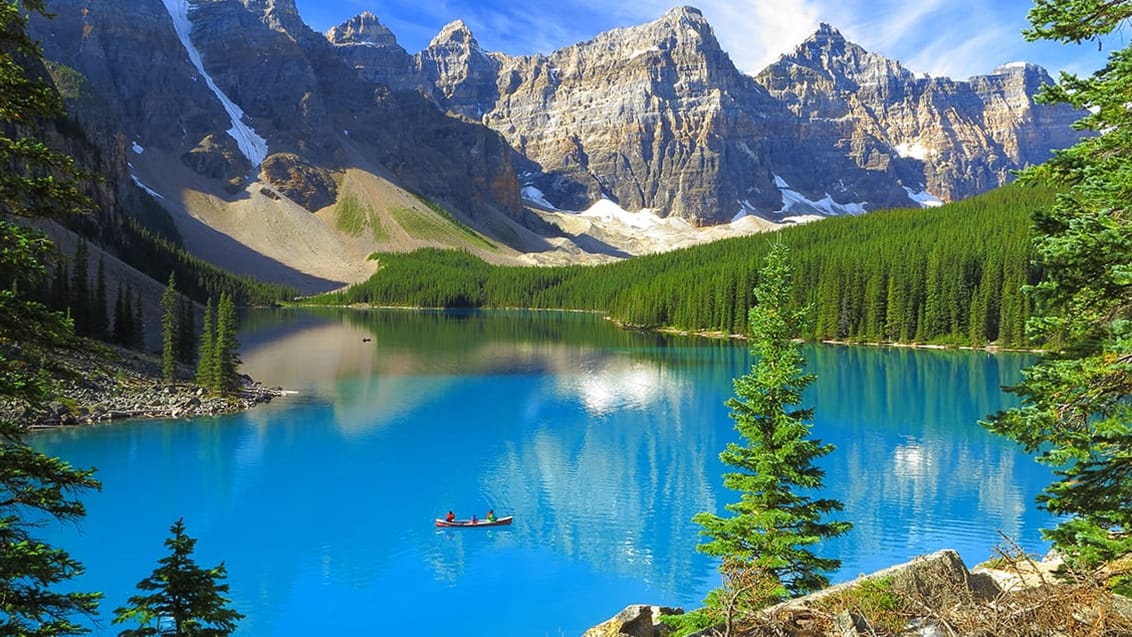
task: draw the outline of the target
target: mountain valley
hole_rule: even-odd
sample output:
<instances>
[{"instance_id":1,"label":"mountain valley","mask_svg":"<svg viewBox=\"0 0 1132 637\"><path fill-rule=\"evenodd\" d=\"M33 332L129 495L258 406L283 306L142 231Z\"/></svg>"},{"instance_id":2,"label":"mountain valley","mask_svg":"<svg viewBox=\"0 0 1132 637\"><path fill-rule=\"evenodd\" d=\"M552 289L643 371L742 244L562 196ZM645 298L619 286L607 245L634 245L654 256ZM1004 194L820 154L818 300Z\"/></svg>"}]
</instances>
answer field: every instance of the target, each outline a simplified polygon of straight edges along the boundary
<instances>
[{"instance_id":1,"label":"mountain valley","mask_svg":"<svg viewBox=\"0 0 1132 637\"><path fill-rule=\"evenodd\" d=\"M1069 146L1078 136L1069 126L1078 114L1065 106L1036 105L1032 96L1049 77L1040 67L1018 63L964 81L916 76L898 62L867 52L827 25L755 77L738 72L699 10L678 6L646 25L614 30L544 55L514 57L481 49L471 31L458 20L445 27L425 50L410 55L374 14L363 13L322 35L305 26L292 0L118 0L112 3L58 0L52 18L31 23L86 140L95 148L85 157L107 180L102 204L139 216L147 225L172 227L190 253L227 269L315 292L362 280L375 270L369 254L433 246L466 249L493 263L563 264L607 261L828 216L961 199L1003 185L1015 169L1046 159L1050 149ZM173 224L144 218L165 211Z\"/></svg>"}]
</instances>

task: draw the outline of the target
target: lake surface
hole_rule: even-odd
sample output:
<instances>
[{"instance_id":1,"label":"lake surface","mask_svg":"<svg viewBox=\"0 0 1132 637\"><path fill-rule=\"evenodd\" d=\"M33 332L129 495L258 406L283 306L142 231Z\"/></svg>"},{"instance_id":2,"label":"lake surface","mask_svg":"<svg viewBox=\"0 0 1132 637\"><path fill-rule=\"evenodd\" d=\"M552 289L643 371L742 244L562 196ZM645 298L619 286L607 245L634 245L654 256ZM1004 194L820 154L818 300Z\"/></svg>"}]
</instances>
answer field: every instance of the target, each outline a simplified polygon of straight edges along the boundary
<instances>
[{"instance_id":1,"label":"lake surface","mask_svg":"<svg viewBox=\"0 0 1132 637\"><path fill-rule=\"evenodd\" d=\"M50 528L48 536L87 566L79 587L106 592L98 634L118 634L109 618L164 555L169 526L182 516L202 567L226 562L234 607L247 616L236 634L255 637L330 634L439 634L457 631L504 636L577 635L635 602L695 607L719 581L712 561L694 551L701 539L690 517L738 499L722 487L718 452L736 436L724 402L752 363L745 344L617 330L594 315L526 312L474 313L280 309L249 314L241 335L243 370L262 381L299 392L242 414L216 418L125 423L37 434L33 445L82 467L97 467L103 490L87 495L88 517L77 527ZM1000 386L1016 382L1027 355L810 345L804 352L818 377L805 402L816 409L814 435L838 447L824 462L826 495L841 499L854 530L821 550L844 561L835 582L940 549L956 548L970 566L991 556L1002 532L1033 553L1046 550L1038 529L1051 523L1033 499L1050 478L1049 471L977 425L977 420L1005 406ZM511 528L437 530L432 521L452 508L462 518L489 510L516 517Z\"/></svg>"}]
</instances>

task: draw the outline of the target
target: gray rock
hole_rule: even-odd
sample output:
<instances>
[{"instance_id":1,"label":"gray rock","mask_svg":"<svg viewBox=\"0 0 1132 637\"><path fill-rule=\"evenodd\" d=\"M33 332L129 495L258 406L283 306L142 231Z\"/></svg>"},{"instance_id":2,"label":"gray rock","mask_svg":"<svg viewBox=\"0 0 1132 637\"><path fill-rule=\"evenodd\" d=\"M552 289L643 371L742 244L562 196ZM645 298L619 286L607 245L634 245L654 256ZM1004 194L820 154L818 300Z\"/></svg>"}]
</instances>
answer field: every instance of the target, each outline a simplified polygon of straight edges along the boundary
<instances>
[{"instance_id":1,"label":"gray rock","mask_svg":"<svg viewBox=\"0 0 1132 637\"><path fill-rule=\"evenodd\" d=\"M48 411L53 415L57 417L62 417L71 413L70 407L63 403L58 401L50 401L47 406Z\"/></svg>"},{"instance_id":2,"label":"gray rock","mask_svg":"<svg viewBox=\"0 0 1132 637\"><path fill-rule=\"evenodd\" d=\"M329 171L309 164L298 155L291 153L279 153L268 156L261 168L261 176L279 192L313 213L334 202L336 198L337 185Z\"/></svg>"},{"instance_id":3,"label":"gray rock","mask_svg":"<svg viewBox=\"0 0 1132 637\"><path fill-rule=\"evenodd\" d=\"M683 613L683 609L644 605L633 605L626 608L609 620L586 631L582 637L660 637L672 631L658 620L661 615L677 615Z\"/></svg>"},{"instance_id":4,"label":"gray rock","mask_svg":"<svg viewBox=\"0 0 1132 637\"><path fill-rule=\"evenodd\" d=\"M823 24L815 34L756 76L757 80L807 123L809 137L840 145L855 165L867 171L888 173L901 186L927 191L947 201L964 198L1006 183L1014 170L1048 160L1052 148L1068 147L1079 138L1070 125L1082 115L1066 105L1037 105L1033 99L1039 87L1053 81L1040 66L1014 63L965 81L914 75L898 62L870 52L846 40L835 28Z\"/></svg>"},{"instance_id":5,"label":"gray rock","mask_svg":"<svg viewBox=\"0 0 1132 637\"><path fill-rule=\"evenodd\" d=\"M482 51L465 24L454 22L414 59L440 106L497 129L527 161L525 179L558 207L580 209L605 196L629 210L646 208L701 224L725 222L742 209L770 216L786 206L777 177L811 200L876 208L915 205L909 194L925 190L945 200L966 197L1006 183L1014 169L1046 160L1050 148L1069 146L1078 138L1068 125L1080 115L1068 107L1036 105L1032 96L1049 77L1036 65L1012 65L965 82L915 76L895 61L863 50L827 25L753 79L737 71L699 10L682 6L645 25L602 33L593 39L543 55L516 57ZM821 207L795 202L789 213L826 213Z\"/></svg>"},{"instance_id":6,"label":"gray rock","mask_svg":"<svg viewBox=\"0 0 1132 637\"><path fill-rule=\"evenodd\" d=\"M480 125L445 116L426 96L406 90L412 82L401 82L391 94L377 91L349 66L347 48L368 48L359 39L379 35L376 21L364 19L337 31L340 40L357 45L339 47L302 23L293 0L246 0L242 2L203 2L190 4L191 42L200 51L205 69L225 95L243 110L246 122L267 140L270 153L294 153L317 174L361 163L467 215L521 213L518 182L512 163L513 152L498 135ZM248 179L251 167L228 133L232 120L190 61L162 4L153 0L128 0L91 6L84 0L59 0L52 4L53 20L35 17L28 30L42 42L46 56L77 70L89 80L91 92L102 99L89 112L98 111L108 139L117 140L122 181L131 184L125 161L130 142L178 156L195 172L230 192ZM324 183L314 189L296 188L296 199L309 208L324 202L329 193ZM397 75L410 73L407 55ZM382 41L388 48L397 46L386 37Z\"/></svg>"},{"instance_id":7,"label":"gray rock","mask_svg":"<svg viewBox=\"0 0 1132 637\"><path fill-rule=\"evenodd\" d=\"M1002 185L1016 168L1045 160L1050 148L1065 147L1078 138L1067 125L1079 115L1064 106L1035 105L1032 96L1049 75L1034 65L1010 65L966 81L916 76L898 63L848 42L828 24L754 78L737 70L702 14L691 7L676 7L648 24L601 33L591 40L541 55L515 57L483 50L465 23L453 21L418 55L409 55L376 16L364 13L320 35L303 24L293 0L191 3L192 39L209 74L281 160L266 171L272 188L313 211L334 202L334 171L364 165L488 228L505 219L524 222L519 183L538 187L558 207L581 210L605 196L629 211L644 208L702 225L728 221L741 210L775 218L782 213L837 212L785 197L783 182L808 199L842 205L841 211L913 204L908 192L925 190L948 201ZM178 157L217 191L240 191L252 168L228 133L232 120L188 58L160 1L138 0L91 4L88 0L54 0L52 21L32 16L30 30L49 57L82 73L94 98L76 103L79 118L105 157L111 199L123 183L132 193L127 165L130 141Z\"/></svg>"},{"instance_id":8,"label":"gray rock","mask_svg":"<svg viewBox=\"0 0 1132 637\"><path fill-rule=\"evenodd\" d=\"M968 570L958 553L952 550L944 550L915 560L891 571L892 587L897 595L923 600L930 608L948 608L970 599L970 591L968 581Z\"/></svg>"},{"instance_id":9,"label":"gray rock","mask_svg":"<svg viewBox=\"0 0 1132 637\"><path fill-rule=\"evenodd\" d=\"M834 619L834 623L833 627L834 633L837 637L861 637L857 627L857 620L847 609L837 614Z\"/></svg>"},{"instance_id":10,"label":"gray rock","mask_svg":"<svg viewBox=\"0 0 1132 637\"><path fill-rule=\"evenodd\" d=\"M1003 589L997 580L990 574L986 572L971 572L968 577L968 585L976 601L988 602L992 601L1002 595Z\"/></svg>"}]
</instances>

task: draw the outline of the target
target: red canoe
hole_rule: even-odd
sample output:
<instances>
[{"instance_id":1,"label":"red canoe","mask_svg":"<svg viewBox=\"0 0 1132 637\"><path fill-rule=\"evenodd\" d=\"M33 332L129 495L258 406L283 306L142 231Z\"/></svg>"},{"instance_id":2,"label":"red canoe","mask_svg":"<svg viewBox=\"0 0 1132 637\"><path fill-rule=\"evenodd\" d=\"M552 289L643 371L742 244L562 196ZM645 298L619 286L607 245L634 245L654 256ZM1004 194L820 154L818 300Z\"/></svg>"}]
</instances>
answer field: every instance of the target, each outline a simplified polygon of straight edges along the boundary
<instances>
[{"instance_id":1,"label":"red canoe","mask_svg":"<svg viewBox=\"0 0 1132 637\"><path fill-rule=\"evenodd\" d=\"M443 519L436 519L435 522L436 527L489 527L496 526L511 525L514 516L500 517L493 521L489 521L484 519L480 519L473 522L472 520L458 520L450 522Z\"/></svg>"}]
</instances>

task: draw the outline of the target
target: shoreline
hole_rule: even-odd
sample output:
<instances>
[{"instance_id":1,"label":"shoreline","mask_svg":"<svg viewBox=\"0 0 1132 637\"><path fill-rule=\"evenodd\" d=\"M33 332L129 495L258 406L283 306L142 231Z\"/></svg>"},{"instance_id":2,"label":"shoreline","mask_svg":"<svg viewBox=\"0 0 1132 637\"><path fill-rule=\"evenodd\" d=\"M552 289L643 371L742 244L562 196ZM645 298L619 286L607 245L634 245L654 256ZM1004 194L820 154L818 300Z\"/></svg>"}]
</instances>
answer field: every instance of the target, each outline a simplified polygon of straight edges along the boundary
<instances>
[{"instance_id":1,"label":"shoreline","mask_svg":"<svg viewBox=\"0 0 1132 637\"><path fill-rule=\"evenodd\" d=\"M128 420L188 419L199 417L237 413L268 402L286 392L279 388L269 388L255 381L247 382L235 395L227 396L210 395L202 386L188 383L167 384L155 379L148 389L142 388L128 393L102 392L107 398L89 403L76 403L74 407L57 398L46 405L48 409L23 422L31 432L68 427L88 426Z\"/></svg>"},{"instance_id":2,"label":"shoreline","mask_svg":"<svg viewBox=\"0 0 1132 637\"><path fill-rule=\"evenodd\" d=\"M340 305L320 304L288 303L280 306L293 309L310 308L335 308L355 310L451 311L516 311L581 313L598 314L621 329L684 336L693 336L715 340L749 340L748 336L741 334L707 330L692 330L669 327L650 328L628 324L613 318L601 310L550 308L500 307L477 307L461 308L426 306L379 305L364 303L356 303ZM821 339L819 340L804 340L800 342L833 345L899 348L932 350L981 351L989 353L1018 353L1041 354L1051 351L1044 348L1004 347L989 343L983 346L934 344L928 343L909 343L893 341L856 341L833 339Z\"/></svg>"},{"instance_id":3,"label":"shoreline","mask_svg":"<svg viewBox=\"0 0 1132 637\"><path fill-rule=\"evenodd\" d=\"M99 342L83 341L73 347L51 352L47 360L54 385L49 398L35 410L0 404L0 415L34 431L75 426L87 426L132 419L175 419L236 413L270 401L287 393L280 387L268 387L245 375L241 375L241 387L231 396L214 395L201 386L183 379L192 378L193 372L188 366L179 366L176 383L164 383L160 361L155 355Z\"/></svg>"},{"instance_id":4,"label":"shoreline","mask_svg":"<svg viewBox=\"0 0 1132 637\"><path fill-rule=\"evenodd\" d=\"M947 351L979 351L989 353L1019 353L1042 354L1050 350L1039 348L1003 347L991 344L980 347L967 345L951 345L920 343L886 342L870 341L855 341L832 339L808 340L803 339L799 342L829 345L916 349ZM621 329L635 329L682 336L694 336L716 340L749 340L748 336L742 334L700 330L686 330L665 327L652 329L635 327L615 322Z\"/></svg>"}]
</instances>

